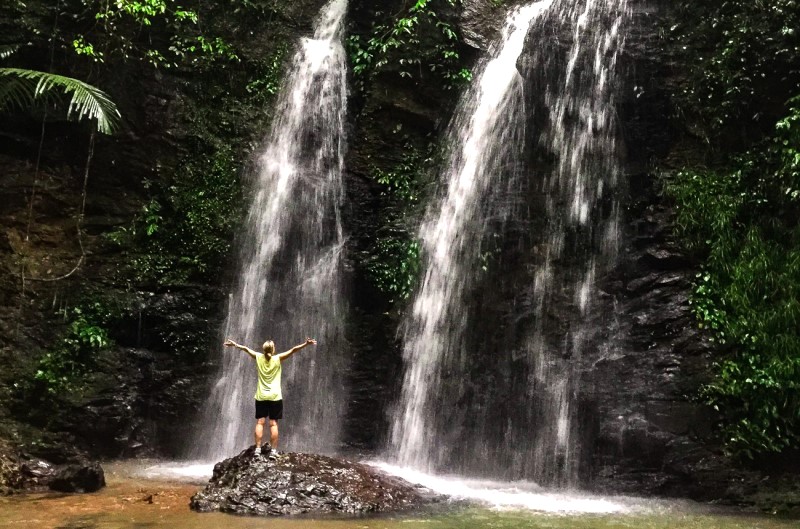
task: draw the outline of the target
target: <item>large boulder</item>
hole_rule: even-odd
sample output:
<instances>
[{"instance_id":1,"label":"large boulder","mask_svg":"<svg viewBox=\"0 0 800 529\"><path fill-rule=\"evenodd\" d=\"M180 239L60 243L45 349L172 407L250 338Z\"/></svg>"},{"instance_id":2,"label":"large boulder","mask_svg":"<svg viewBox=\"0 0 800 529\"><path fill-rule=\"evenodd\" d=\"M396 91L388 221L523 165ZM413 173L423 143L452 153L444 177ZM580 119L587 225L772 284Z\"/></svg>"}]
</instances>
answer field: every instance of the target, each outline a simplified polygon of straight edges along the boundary
<instances>
[{"instance_id":1,"label":"large boulder","mask_svg":"<svg viewBox=\"0 0 800 529\"><path fill-rule=\"evenodd\" d=\"M218 511L243 515L289 515L307 513L343 513L352 514L401 510L437 501L439 497L422 488L383 473L366 465L320 455L300 453L285 453L273 460L264 455L255 456L253 446L215 466L212 478L207 486L192 497L190 507L194 510L202 512Z\"/></svg>"},{"instance_id":2,"label":"large boulder","mask_svg":"<svg viewBox=\"0 0 800 529\"><path fill-rule=\"evenodd\" d=\"M95 461L91 461L81 456L59 454L65 459L46 460L26 454L19 454L7 448L0 451L0 493L31 492L40 492L48 490L83 493L94 492L106 486L103 468Z\"/></svg>"},{"instance_id":3,"label":"large boulder","mask_svg":"<svg viewBox=\"0 0 800 529\"><path fill-rule=\"evenodd\" d=\"M105 486L104 472L98 462L86 462L78 464L73 464L61 466L56 472L48 487L52 490L63 492L76 492L81 493L94 492Z\"/></svg>"}]
</instances>

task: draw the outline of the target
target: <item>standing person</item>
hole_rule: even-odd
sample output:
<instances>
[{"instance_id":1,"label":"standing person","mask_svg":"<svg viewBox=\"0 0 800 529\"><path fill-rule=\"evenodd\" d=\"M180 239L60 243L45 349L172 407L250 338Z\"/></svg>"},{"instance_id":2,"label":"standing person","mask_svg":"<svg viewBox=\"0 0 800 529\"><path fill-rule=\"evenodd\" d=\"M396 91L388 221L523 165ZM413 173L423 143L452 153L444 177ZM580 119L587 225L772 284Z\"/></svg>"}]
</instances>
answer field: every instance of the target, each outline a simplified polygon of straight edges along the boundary
<instances>
[{"instance_id":1,"label":"standing person","mask_svg":"<svg viewBox=\"0 0 800 529\"><path fill-rule=\"evenodd\" d=\"M226 340L223 345L229 347L234 347L245 352L256 361L258 383L255 395L255 455L260 456L264 424L269 418L270 434L270 458L276 458L278 454L277 450L279 433L278 428L278 420L282 419L283 405L281 386L281 380L282 362L301 349L309 345L316 345L317 341L308 337L305 342L292 348L285 352L276 355L274 342L270 340L265 341L262 347L263 353L259 353L230 339Z\"/></svg>"}]
</instances>

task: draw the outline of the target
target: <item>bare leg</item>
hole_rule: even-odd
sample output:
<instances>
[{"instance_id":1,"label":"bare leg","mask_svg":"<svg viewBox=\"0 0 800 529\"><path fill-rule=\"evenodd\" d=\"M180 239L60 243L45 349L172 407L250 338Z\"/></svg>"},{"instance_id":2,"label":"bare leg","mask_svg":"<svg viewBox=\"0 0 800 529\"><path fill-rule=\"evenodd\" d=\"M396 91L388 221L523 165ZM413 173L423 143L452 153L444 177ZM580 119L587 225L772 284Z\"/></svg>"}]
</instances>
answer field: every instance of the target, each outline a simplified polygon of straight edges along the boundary
<instances>
[{"instance_id":1,"label":"bare leg","mask_svg":"<svg viewBox=\"0 0 800 529\"><path fill-rule=\"evenodd\" d=\"M270 425L270 442L271 448L277 450L278 444L279 435L278 424L277 420L270 419L269 423Z\"/></svg>"},{"instance_id":2,"label":"bare leg","mask_svg":"<svg viewBox=\"0 0 800 529\"><path fill-rule=\"evenodd\" d=\"M263 431L266 419L264 418L259 418L256 423L254 435L255 439L255 447L261 447L262 439L263 435Z\"/></svg>"}]
</instances>

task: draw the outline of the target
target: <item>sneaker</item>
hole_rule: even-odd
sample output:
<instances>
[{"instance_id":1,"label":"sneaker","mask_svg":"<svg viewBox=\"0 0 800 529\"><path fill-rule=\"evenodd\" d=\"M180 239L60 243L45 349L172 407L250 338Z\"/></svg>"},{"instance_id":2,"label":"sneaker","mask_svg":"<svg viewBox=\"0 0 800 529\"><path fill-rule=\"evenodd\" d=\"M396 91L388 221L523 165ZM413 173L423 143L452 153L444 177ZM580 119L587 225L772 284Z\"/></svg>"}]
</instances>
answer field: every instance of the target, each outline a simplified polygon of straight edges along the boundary
<instances>
[{"instance_id":1,"label":"sneaker","mask_svg":"<svg viewBox=\"0 0 800 529\"><path fill-rule=\"evenodd\" d=\"M272 449L269 454L268 458L271 460L277 460L280 455L280 454L277 450L273 449Z\"/></svg>"},{"instance_id":2,"label":"sneaker","mask_svg":"<svg viewBox=\"0 0 800 529\"><path fill-rule=\"evenodd\" d=\"M261 447L257 447L259 446L255 447L254 454L255 457L260 457L261 455Z\"/></svg>"}]
</instances>

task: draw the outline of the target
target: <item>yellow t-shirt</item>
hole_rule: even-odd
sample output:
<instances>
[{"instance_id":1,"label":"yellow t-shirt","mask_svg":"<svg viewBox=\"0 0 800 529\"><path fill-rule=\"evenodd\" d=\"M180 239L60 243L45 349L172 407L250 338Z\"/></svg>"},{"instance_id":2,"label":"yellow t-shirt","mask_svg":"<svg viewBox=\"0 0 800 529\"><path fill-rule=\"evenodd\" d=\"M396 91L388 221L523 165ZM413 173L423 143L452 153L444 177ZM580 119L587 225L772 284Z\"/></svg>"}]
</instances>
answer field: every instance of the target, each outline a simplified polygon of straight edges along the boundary
<instances>
[{"instance_id":1,"label":"yellow t-shirt","mask_svg":"<svg viewBox=\"0 0 800 529\"><path fill-rule=\"evenodd\" d=\"M261 401L275 401L282 400L281 387L281 361L274 354L268 361L264 354L257 354L256 359L258 378L258 383L255 395L255 399Z\"/></svg>"}]
</instances>

